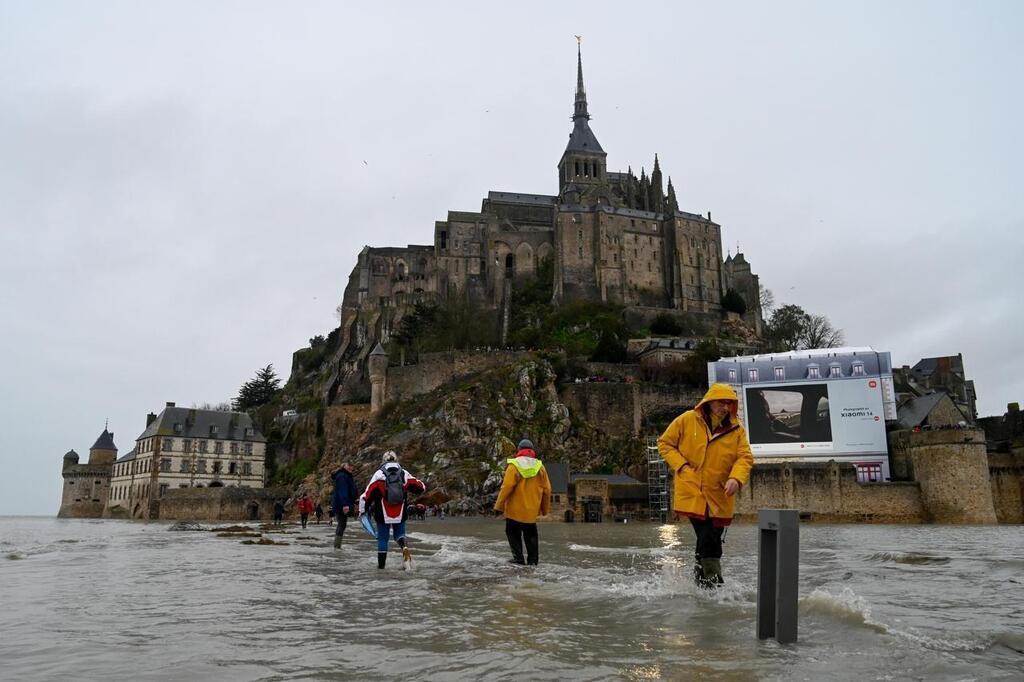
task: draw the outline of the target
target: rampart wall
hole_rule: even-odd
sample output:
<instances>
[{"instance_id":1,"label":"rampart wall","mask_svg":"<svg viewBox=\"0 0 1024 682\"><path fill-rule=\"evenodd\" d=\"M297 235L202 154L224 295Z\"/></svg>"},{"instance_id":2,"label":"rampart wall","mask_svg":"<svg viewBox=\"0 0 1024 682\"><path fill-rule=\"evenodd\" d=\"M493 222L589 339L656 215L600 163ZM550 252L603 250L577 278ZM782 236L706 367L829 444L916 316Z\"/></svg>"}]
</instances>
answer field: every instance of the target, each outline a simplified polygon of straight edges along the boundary
<instances>
[{"instance_id":1,"label":"rampart wall","mask_svg":"<svg viewBox=\"0 0 1024 682\"><path fill-rule=\"evenodd\" d=\"M1024 451L1015 453L989 453L989 476L994 509L998 523L1015 524L1024 523Z\"/></svg>"},{"instance_id":2,"label":"rampart wall","mask_svg":"<svg viewBox=\"0 0 1024 682\"><path fill-rule=\"evenodd\" d=\"M164 520L255 520L268 521L273 519L273 504L275 499L287 500L292 494L288 489L282 488L277 489L234 487L217 487L213 488L170 489L159 502L159 512L157 518Z\"/></svg>"},{"instance_id":3,"label":"rampart wall","mask_svg":"<svg viewBox=\"0 0 1024 682\"><path fill-rule=\"evenodd\" d=\"M529 352L494 350L470 352L464 351L421 354L418 364L388 368L385 389L385 401L399 400L427 393L453 380L478 372L508 365L533 356Z\"/></svg>"},{"instance_id":4,"label":"rampart wall","mask_svg":"<svg viewBox=\"0 0 1024 682\"><path fill-rule=\"evenodd\" d=\"M654 430L663 430L674 417L700 400L704 391L687 387L673 386L659 386L640 383L600 382L569 383L560 388L559 398L568 408L572 415L605 432L615 434L629 433L639 435L644 424L652 420Z\"/></svg>"},{"instance_id":5,"label":"rampart wall","mask_svg":"<svg viewBox=\"0 0 1024 682\"><path fill-rule=\"evenodd\" d=\"M920 488L916 482L863 483L857 482L855 467L832 462L821 463L798 462L780 463L758 463L752 471L750 483L740 492L736 514L746 520L755 520L759 508L794 508L811 515L813 520L829 522L920 523L925 519Z\"/></svg>"}]
</instances>

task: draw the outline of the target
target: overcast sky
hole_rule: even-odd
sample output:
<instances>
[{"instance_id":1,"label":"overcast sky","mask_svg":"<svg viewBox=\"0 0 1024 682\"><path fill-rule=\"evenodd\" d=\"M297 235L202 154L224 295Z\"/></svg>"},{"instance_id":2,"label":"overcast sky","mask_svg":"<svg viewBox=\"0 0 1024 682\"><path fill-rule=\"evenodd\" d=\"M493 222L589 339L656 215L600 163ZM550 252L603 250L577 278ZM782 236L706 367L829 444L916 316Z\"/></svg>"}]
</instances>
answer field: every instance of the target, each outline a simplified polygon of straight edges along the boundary
<instances>
[{"instance_id":1,"label":"overcast sky","mask_svg":"<svg viewBox=\"0 0 1024 682\"><path fill-rule=\"evenodd\" d=\"M59 506L61 456L72 447L84 457L108 418L122 455L166 400L182 405L229 400L258 367L272 363L286 376L292 352L336 325L335 310L360 247L431 243L433 222L451 210L478 210L487 190L556 193L556 166L571 129L577 34L581 34L592 127L608 155L609 170L650 168L656 151L685 211L708 212L723 226L725 248L742 250L778 300L828 315L851 343L891 351L895 365L962 351L983 414L1002 414L1008 401L1024 399L1020 260L1024 250L1021 192L1024 186L1023 3L1012 2L575 3L460 3L60 2L0 0L0 347L4 378L0 395L0 513L55 514Z\"/></svg>"}]
</instances>

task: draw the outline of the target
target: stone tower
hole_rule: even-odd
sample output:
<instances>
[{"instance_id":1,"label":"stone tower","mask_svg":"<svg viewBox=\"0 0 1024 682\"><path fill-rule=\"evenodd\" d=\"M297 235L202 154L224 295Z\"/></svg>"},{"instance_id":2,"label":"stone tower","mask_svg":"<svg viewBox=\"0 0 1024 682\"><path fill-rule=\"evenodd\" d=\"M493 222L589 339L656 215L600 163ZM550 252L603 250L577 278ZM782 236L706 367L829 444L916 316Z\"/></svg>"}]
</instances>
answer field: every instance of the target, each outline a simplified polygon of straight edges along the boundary
<instances>
[{"instance_id":1,"label":"stone tower","mask_svg":"<svg viewBox=\"0 0 1024 682\"><path fill-rule=\"evenodd\" d=\"M88 462L82 465L78 455L73 449L63 456L62 475L64 481L61 504L58 515L62 518L100 518L109 495L112 469L117 453L117 448L113 440L113 434L105 428L90 449Z\"/></svg>"},{"instance_id":2,"label":"stone tower","mask_svg":"<svg viewBox=\"0 0 1024 682\"><path fill-rule=\"evenodd\" d=\"M579 193L591 187L607 183L606 155L589 125L590 118L583 80L581 51L578 44L578 65L577 84L572 121L574 125L566 148L558 165L560 195L578 201Z\"/></svg>"},{"instance_id":3,"label":"stone tower","mask_svg":"<svg viewBox=\"0 0 1024 682\"><path fill-rule=\"evenodd\" d=\"M105 425L104 430L90 449L88 463L92 465L110 465L114 463L117 455L117 449L113 439L113 433L108 431Z\"/></svg>"},{"instance_id":4,"label":"stone tower","mask_svg":"<svg viewBox=\"0 0 1024 682\"><path fill-rule=\"evenodd\" d=\"M386 377L388 362L388 357L379 341L368 356L368 370L371 386L371 414L377 413L382 407L385 401Z\"/></svg>"}]
</instances>

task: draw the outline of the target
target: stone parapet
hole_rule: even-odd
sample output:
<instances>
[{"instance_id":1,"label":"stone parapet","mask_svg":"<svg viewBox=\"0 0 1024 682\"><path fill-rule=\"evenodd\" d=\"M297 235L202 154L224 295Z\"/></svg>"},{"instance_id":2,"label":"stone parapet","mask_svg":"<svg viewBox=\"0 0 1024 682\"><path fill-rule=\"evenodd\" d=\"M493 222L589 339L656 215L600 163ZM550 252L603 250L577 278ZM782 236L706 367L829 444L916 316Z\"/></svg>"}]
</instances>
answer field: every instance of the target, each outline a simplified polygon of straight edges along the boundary
<instances>
[{"instance_id":1,"label":"stone parapet","mask_svg":"<svg viewBox=\"0 0 1024 682\"><path fill-rule=\"evenodd\" d=\"M213 487L215 488L190 488L169 490L159 501L158 518L162 520L197 520L201 521L248 520L268 521L273 519L273 504L275 500L288 500L292 493L286 488Z\"/></svg>"}]
</instances>

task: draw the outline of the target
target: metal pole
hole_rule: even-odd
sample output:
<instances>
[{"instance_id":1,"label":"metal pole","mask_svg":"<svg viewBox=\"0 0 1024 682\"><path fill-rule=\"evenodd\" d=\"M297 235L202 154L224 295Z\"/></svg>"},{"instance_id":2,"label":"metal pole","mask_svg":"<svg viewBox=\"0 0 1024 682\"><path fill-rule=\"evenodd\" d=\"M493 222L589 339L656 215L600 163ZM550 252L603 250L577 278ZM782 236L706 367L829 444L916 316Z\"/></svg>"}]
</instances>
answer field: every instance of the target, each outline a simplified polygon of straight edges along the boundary
<instances>
[{"instance_id":1,"label":"metal pole","mask_svg":"<svg viewBox=\"0 0 1024 682\"><path fill-rule=\"evenodd\" d=\"M759 545L757 610L757 635L760 640L773 637L780 643L791 643L797 640L798 603L799 529L799 511L789 509L769 509L758 511Z\"/></svg>"}]
</instances>

